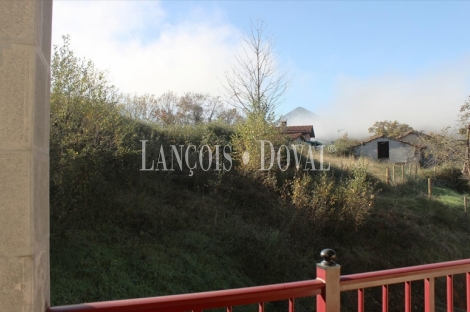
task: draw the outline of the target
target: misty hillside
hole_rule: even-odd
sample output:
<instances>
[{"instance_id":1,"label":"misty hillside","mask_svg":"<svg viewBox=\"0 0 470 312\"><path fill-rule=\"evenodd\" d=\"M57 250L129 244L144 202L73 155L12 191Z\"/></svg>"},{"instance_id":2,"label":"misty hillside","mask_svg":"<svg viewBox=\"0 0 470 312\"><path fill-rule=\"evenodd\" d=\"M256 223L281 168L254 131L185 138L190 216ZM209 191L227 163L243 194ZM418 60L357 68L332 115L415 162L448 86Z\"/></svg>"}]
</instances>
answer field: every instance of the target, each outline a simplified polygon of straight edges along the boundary
<instances>
[{"instance_id":1,"label":"misty hillside","mask_svg":"<svg viewBox=\"0 0 470 312\"><path fill-rule=\"evenodd\" d=\"M318 116L312 112L302 107L298 107L296 108L280 118L282 119L280 120L287 121L289 126L304 125L312 124L314 121L318 119Z\"/></svg>"}]
</instances>

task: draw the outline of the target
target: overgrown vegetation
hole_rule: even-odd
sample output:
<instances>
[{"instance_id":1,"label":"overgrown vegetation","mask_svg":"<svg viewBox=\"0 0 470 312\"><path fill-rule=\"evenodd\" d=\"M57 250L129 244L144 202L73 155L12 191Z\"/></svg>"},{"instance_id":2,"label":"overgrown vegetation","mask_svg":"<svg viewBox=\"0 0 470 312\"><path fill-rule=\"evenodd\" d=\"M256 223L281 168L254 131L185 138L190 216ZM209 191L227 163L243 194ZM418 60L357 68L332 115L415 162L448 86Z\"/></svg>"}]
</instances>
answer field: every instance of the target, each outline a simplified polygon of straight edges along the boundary
<instances>
[{"instance_id":1,"label":"overgrown vegetation","mask_svg":"<svg viewBox=\"0 0 470 312\"><path fill-rule=\"evenodd\" d=\"M354 152L353 147L358 146L361 142L357 140L349 138L348 134L346 132L342 137L334 142L334 143L336 150L336 154L340 156L352 156Z\"/></svg>"},{"instance_id":2,"label":"overgrown vegetation","mask_svg":"<svg viewBox=\"0 0 470 312\"><path fill-rule=\"evenodd\" d=\"M313 278L319 251L326 247L335 248L344 274L470 257L469 223L457 201L462 196L443 186L435 186L437 199L428 200L423 193L409 191L421 187L417 178L387 186L372 164L364 161L325 155L325 161L331 162L331 171L323 172L318 170L319 151L315 151L316 171L296 170L292 156L290 168L283 171L275 165L268 171L258 171L260 139L272 140L276 148L288 142L278 129L264 120L247 118L246 122L234 126L224 121L161 126L128 115L117 90L107 82L105 73L95 69L92 63L76 58L70 50L66 39L65 45L55 50L52 68L53 79L51 101L51 265L52 305L173 294L302 280ZM147 163L160 163L160 147L195 145L199 151L201 146L233 145L234 162L232 171L195 169L191 177L186 170L164 171L142 171L142 140L147 140ZM251 166L243 166L242 151L250 150ZM303 300L296 307L300 310L312 310L310 300ZM355 298L344 297L344 309L355 306ZM283 304L272 303L271 310L279 311ZM191 163L198 160L199 154L190 152ZM302 154L302 161L307 161L308 154ZM167 162L172 158L166 149ZM287 161L287 152L281 155Z\"/></svg>"}]
</instances>

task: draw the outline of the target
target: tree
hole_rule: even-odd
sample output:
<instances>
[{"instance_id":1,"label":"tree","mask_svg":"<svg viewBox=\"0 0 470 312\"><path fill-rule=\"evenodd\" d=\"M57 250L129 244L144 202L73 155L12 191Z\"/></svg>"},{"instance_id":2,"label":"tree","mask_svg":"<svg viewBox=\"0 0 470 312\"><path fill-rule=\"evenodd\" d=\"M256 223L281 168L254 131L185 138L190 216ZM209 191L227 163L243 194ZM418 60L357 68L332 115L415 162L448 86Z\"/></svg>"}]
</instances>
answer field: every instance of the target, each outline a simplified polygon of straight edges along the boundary
<instances>
[{"instance_id":1,"label":"tree","mask_svg":"<svg viewBox=\"0 0 470 312\"><path fill-rule=\"evenodd\" d=\"M336 148L336 154L342 156L348 156L352 154L353 152L353 147L354 147L360 144L360 141L353 139L349 138L348 134L347 132L343 134L342 138L335 141L334 144Z\"/></svg>"},{"instance_id":2,"label":"tree","mask_svg":"<svg viewBox=\"0 0 470 312\"><path fill-rule=\"evenodd\" d=\"M217 116L217 120L224 123L231 125L241 122L243 119L239 112L236 108L231 108L233 109L226 109L221 111Z\"/></svg>"},{"instance_id":3,"label":"tree","mask_svg":"<svg viewBox=\"0 0 470 312\"><path fill-rule=\"evenodd\" d=\"M219 97L201 93L188 92L179 98L178 107L178 117L182 124L200 124L205 122L209 123L216 119L217 115L221 113L225 108Z\"/></svg>"},{"instance_id":4,"label":"tree","mask_svg":"<svg viewBox=\"0 0 470 312\"><path fill-rule=\"evenodd\" d=\"M75 56L70 47L70 36L63 36L63 45L54 47L51 63L50 128L50 160L51 164L50 179L51 223L56 227L63 227L65 223L63 218L70 218L76 210L90 207L90 214L97 210L94 204L90 204L94 199L99 198L98 194L108 187L110 180L114 180L120 177L121 171L125 165L123 159L125 155L137 154L140 148L135 125L120 114L122 110L117 104L120 99L116 87L109 82L106 72L99 70L91 61Z\"/></svg>"},{"instance_id":5,"label":"tree","mask_svg":"<svg viewBox=\"0 0 470 312\"><path fill-rule=\"evenodd\" d=\"M470 179L470 96L461 107L459 115L460 122L459 129L459 134L463 137L465 134L465 139L460 141L460 142L464 141L465 149L462 159L463 159L463 166L462 173L465 178Z\"/></svg>"},{"instance_id":6,"label":"tree","mask_svg":"<svg viewBox=\"0 0 470 312\"><path fill-rule=\"evenodd\" d=\"M457 124L457 128L446 127L439 133L432 133L427 137L423 137L422 144L426 146L425 153L433 159L435 165L445 166L453 168L458 167L462 168L462 178L470 181L470 96L461 107L458 115L459 119Z\"/></svg>"},{"instance_id":7,"label":"tree","mask_svg":"<svg viewBox=\"0 0 470 312\"><path fill-rule=\"evenodd\" d=\"M269 165L271 160L270 144L272 144L274 150L279 151L280 146L288 144L287 136L282 131L280 127L263 119L263 116L256 114L249 114L243 123L237 124L235 133L231 136L231 142L234 149L233 158L240 164L239 168L245 171L258 171L270 167ZM249 156L248 161L243 160L246 152ZM269 143L263 144L263 148L261 140L269 141ZM278 168L275 161L274 163L274 169ZM267 165L263 168L262 163L263 162ZM263 159L263 149L265 150Z\"/></svg>"},{"instance_id":8,"label":"tree","mask_svg":"<svg viewBox=\"0 0 470 312\"><path fill-rule=\"evenodd\" d=\"M288 76L288 71L284 71L279 67L274 50L274 41L272 36L266 34L264 20L257 18L255 22L251 22L250 29L245 31L241 38L243 43L242 52L236 56L236 60L229 71L225 73L226 82L225 89L229 103L235 107L244 111L247 115L252 114L260 115L263 119L273 121L275 114L275 110L289 86L292 79Z\"/></svg>"},{"instance_id":9,"label":"tree","mask_svg":"<svg viewBox=\"0 0 470 312\"><path fill-rule=\"evenodd\" d=\"M155 117L153 111L156 106L157 98L152 94L148 94L140 95L134 94L132 97L129 93L121 96L122 103L120 103L122 112L122 114L133 119L138 120L150 122L154 121Z\"/></svg>"},{"instance_id":10,"label":"tree","mask_svg":"<svg viewBox=\"0 0 470 312\"><path fill-rule=\"evenodd\" d=\"M51 159L62 154L68 150L73 153L85 150L91 153L104 153L117 148L118 141L115 132L119 125L120 115L116 105L119 98L118 92L114 85L109 84L107 73L96 68L92 61L76 57L70 47L70 36L63 36L64 43L61 47L55 46L51 64L51 97L50 101L51 141Z\"/></svg>"},{"instance_id":11,"label":"tree","mask_svg":"<svg viewBox=\"0 0 470 312\"><path fill-rule=\"evenodd\" d=\"M178 103L179 99L175 92L169 91L160 96L156 101L156 107L153 108L152 116L155 118L155 121L161 122L166 125L175 124L178 120L177 115L178 107Z\"/></svg>"},{"instance_id":12,"label":"tree","mask_svg":"<svg viewBox=\"0 0 470 312\"><path fill-rule=\"evenodd\" d=\"M426 147L423 151L426 157L432 161L432 165L435 165L455 167L462 159L464 151L464 145L460 137L459 133L454 131L451 127L447 127L438 132L431 132L429 135L420 137L418 143Z\"/></svg>"},{"instance_id":13,"label":"tree","mask_svg":"<svg viewBox=\"0 0 470 312\"><path fill-rule=\"evenodd\" d=\"M412 127L406 124L399 123L397 120L393 121L384 120L386 121L375 122L372 127L368 128L369 133L373 136L379 136L384 135L392 138L396 138L400 136L409 131L415 130Z\"/></svg>"},{"instance_id":14,"label":"tree","mask_svg":"<svg viewBox=\"0 0 470 312\"><path fill-rule=\"evenodd\" d=\"M223 104L219 97L208 94L193 92L187 92L181 96L172 91L168 91L158 97L154 95L145 94L140 96L121 95L122 101L120 108L123 114L134 119L152 123L157 123L165 125L194 125L211 122L217 120L230 124L234 123L241 120L241 116L236 109L230 108Z\"/></svg>"}]
</instances>

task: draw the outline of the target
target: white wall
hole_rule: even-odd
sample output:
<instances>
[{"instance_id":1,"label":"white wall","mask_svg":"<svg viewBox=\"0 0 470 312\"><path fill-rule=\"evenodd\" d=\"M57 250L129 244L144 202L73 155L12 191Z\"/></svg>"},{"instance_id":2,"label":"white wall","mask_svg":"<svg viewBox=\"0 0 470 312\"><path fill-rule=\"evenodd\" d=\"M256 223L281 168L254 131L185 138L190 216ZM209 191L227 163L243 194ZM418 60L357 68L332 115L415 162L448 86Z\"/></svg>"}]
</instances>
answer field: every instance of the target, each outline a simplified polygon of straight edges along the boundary
<instances>
[{"instance_id":1,"label":"white wall","mask_svg":"<svg viewBox=\"0 0 470 312\"><path fill-rule=\"evenodd\" d=\"M378 138L355 148L354 152L356 156L364 156L376 160L378 159L377 142L389 142L389 161L398 163L399 162L407 162L416 161L414 154L414 147L410 145L396 140L385 138Z\"/></svg>"}]
</instances>

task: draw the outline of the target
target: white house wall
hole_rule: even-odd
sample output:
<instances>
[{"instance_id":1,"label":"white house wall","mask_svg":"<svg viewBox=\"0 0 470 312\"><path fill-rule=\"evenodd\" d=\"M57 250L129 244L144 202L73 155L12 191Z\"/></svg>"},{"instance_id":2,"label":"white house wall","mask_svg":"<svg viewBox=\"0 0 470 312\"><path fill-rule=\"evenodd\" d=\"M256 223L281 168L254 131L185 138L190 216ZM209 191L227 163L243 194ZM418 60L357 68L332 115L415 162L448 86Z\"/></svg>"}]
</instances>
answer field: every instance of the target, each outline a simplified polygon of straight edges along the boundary
<instances>
[{"instance_id":1,"label":"white house wall","mask_svg":"<svg viewBox=\"0 0 470 312\"><path fill-rule=\"evenodd\" d=\"M414 152L414 146L398 141L385 138L379 138L371 141L355 148L354 151L356 156L364 156L368 158L378 160L378 152L377 148L378 142L389 142L389 157L388 161L397 163L415 161Z\"/></svg>"}]
</instances>

